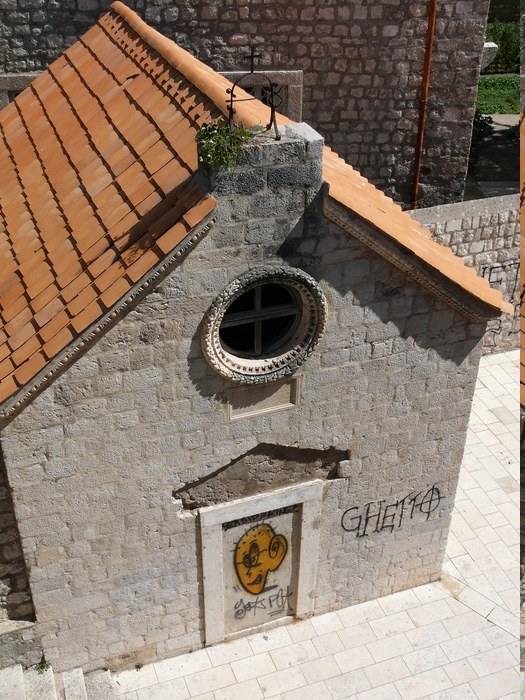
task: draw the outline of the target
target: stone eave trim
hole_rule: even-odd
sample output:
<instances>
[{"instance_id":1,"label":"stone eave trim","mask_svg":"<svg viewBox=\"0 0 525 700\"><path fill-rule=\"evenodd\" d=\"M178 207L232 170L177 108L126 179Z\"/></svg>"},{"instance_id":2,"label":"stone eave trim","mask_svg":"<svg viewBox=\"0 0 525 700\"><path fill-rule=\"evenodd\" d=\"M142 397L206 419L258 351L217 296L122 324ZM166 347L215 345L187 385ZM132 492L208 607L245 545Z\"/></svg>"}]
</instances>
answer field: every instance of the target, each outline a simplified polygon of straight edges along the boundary
<instances>
[{"instance_id":1,"label":"stone eave trim","mask_svg":"<svg viewBox=\"0 0 525 700\"><path fill-rule=\"evenodd\" d=\"M171 251L161 262L154 267L119 301L107 312L67 346L39 373L27 384L16 392L0 406L0 421L5 423L16 416L24 408L60 374L66 369L94 344L100 336L116 323L170 273L178 262L197 245L200 240L205 237L217 219L212 212Z\"/></svg>"},{"instance_id":2,"label":"stone eave trim","mask_svg":"<svg viewBox=\"0 0 525 700\"><path fill-rule=\"evenodd\" d=\"M367 222L331 197L325 190L323 198L323 211L326 217L399 269L405 272L426 289L449 305L464 316L477 323L484 323L490 319L499 317L502 313L501 309L485 303L459 286L437 270L433 268L424 261L416 258L413 252L406 248L400 243L395 243L388 238L386 234L372 224Z\"/></svg>"}]
</instances>

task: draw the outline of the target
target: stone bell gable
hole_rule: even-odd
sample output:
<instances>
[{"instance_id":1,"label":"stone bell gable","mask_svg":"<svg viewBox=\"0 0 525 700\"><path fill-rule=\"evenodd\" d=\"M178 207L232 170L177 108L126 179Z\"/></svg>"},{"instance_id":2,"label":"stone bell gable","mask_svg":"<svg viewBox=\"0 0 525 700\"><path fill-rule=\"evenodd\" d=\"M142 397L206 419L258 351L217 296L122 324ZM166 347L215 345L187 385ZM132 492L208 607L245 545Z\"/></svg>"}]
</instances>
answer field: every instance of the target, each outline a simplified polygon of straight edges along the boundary
<instances>
[{"instance_id":1,"label":"stone bell gable","mask_svg":"<svg viewBox=\"0 0 525 700\"><path fill-rule=\"evenodd\" d=\"M266 133L250 144L233 172L199 170L195 135L200 125L225 113L227 81L152 30L119 2L111 11L0 115L0 234L7 266L0 285L2 319L1 444L11 511L33 606L17 633L12 607L5 611L4 662L39 660L43 652L56 669L116 667L157 659L244 634L251 630L338 608L439 578L486 320L509 309L498 293L335 154L309 126L279 119L280 141ZM268 110L258 101L239 103L237 116L246 126L268 122Z\"/></svg>"},{"instance_id":2,"label":"stone bell gable","mask_svg":"<svg viewBox=\"0 0 525 700\"><path fill-rule=\"evenodd\" d=\"M435 23L431 23L431 4L426 0L385 4L384 0L334 0L313 3L300 0L284 4L276 0L250 4L244 0L144 0L129 3L148 23L218 71L245 71L250 47L256 47L258 70L271 72L280 88L284 113L300 122L301 117L326 137L328 145L397 201L412 203L419 112L422 108L422 88L429 27L433 26L432 54L418 200L420 207L461 200L465 185L479 76L490 0L437 2ZM67 4L36 7L21 1L7 0L0 7L0 24L4 29L0 42L0 106L7 104L8 96L25 87L32 78L26 71L40 71L54 61L92 25L109 4L98 0L68 0ZM517 20L517 1L498 0L498 5L513 9Z\"/></svg>"}]
</instances>

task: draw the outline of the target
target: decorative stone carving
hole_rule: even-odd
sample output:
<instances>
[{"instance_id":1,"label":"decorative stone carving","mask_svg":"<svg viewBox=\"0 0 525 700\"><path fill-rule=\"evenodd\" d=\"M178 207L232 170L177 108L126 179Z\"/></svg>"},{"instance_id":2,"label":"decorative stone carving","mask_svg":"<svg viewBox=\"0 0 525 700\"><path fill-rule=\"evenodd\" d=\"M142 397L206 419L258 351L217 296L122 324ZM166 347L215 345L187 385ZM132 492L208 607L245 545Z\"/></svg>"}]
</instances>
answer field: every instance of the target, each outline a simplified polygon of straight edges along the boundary
<instances>
[{"instance_id":1,"label":"decorative stone carving","mask_svg":"<svg viewBox=\"0 0 525 700\"><path fill-rule=\"evenodd\" d=\"M281 379L294 373L305 361L317 345L322 335L326 324L327 306L323 292L315 280L300 269L284 267L263 267L254 269L230 283L215 300L205 316L201 337L202 350L211 367L222 376L234 382L245 384L260 384ZM302 316L292 338L286 344L286 349L277 350L269 356L264 356L258 359L236 356L227 350L221 340L219 333L222 320L230 304L246 291L264 283L281 284L294 289L300 296L302 303Z\"/></svg>"}]
</instances>

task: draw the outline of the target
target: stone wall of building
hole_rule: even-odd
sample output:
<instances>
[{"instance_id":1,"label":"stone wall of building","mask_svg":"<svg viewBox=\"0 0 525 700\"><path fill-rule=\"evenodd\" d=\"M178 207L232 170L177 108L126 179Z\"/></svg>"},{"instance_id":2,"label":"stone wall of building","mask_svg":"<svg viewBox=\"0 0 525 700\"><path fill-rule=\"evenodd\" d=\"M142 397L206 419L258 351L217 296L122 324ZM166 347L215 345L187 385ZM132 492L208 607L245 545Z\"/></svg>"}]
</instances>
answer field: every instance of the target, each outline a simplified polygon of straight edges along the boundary
<instances>
[{"instance_id":1,"label":"stone wall of building","mask_svg":"<svg viewBox=\"0 0 525 700\"><path fill-rule=\"evenodd\" d=\"M11 666L15 663L19 663L25 668L37 664L42 660L44 652L43 653L42 637L46 634L44 625L38 625L34 622L28 621L9 621L0 624L0 669Z\"/></svg>"},{"instance_id":2,"label":"stone wall of building","mask_svg":"<svg viewBox=\"0 0 525 700\"><path fill-rule=\"evenodd\" d=\"M0 626L9 620L29 619L33 612L26 571L15 519L12 501L10 497L4 464L0 459Z\"/></svg>"},{"instance_id":3,"label":"stone wall of building","mask_svg":"<svg viewBox=\"0 0 525 700\"><path fill-rule=\"evenodd\" d=\"M519 321L520 305L520 229L519 194L421 209L411 212L414 217L430 230L435 240L442 244L450 247L455 254L463 258L466 264L475 268L479 275L488 279L492 287L499 289L502 293L505 300L513 304L515 308L514 317L504 313L500 318L489 321L484 342L484 353L501 352L519 347L520 325Z\"/></svg>"},{"instance_id":4,"label":"stone wall of building","mask_svg":"<svg viewBox=\"0 0 525 700\"><path fill-rule=\"evenodd\" d=\"M34 614L26 569L5 470L5 466L0 455L0 669L10 665L16 660L29 666L40 661L42 650L40 640L35 637Z\"/></svg>"},{"instance_id":5,"label":"stone wall of building","mask_svg":"<svg viewBox=\"0 0 525 700\"><path fill-rule=\"evenodd\" d=\"M202 570L198 509L183 506L185 486L220 477L224 486L225 468L260 445L274 445L265 457L316 459L309 473L307 463L297 479L323 478L324 489L320 524L319 569L314 611L325 612L431 580L439 577L463 449L485 326L469 322L323 216L321 206L321 139L285 139L250 151L247 163L228 176L213 180L218 203L216 224L176 269L2 430L1 440L30 578L37 625L47 659L58 670L81 665L86 669L128 666L200 647L204 641ZM215 298L231 281L252 268L273 264L296 266L312 276L325 293L328 308L326 329L317 347L296 373L298 396L280 411L266 410L266 384L249 387L251 415L230 418L232 383L215 373L203 357L200 340L203 318ZM232 471L229 498L237 494Z\"/></svg>"},{"instance_id":6,"label":"stone wall of building","mask_svg":"<svg viewBox=\"0 0 525 700\"><path fill-rule=\"evenodd\" d=\"M262 56L258 67L265 69L304 71L304 95L303 118L324 136L327 143L364 175L398 201L409 203L411 196L423 66L428 20L428 1L407 2L375 0L318 0L314 3L247 0L131 0L127 3L149 23L217 70L236 70L250 67L243 58L255 44ZM473 118L489 0L454 0L438 4L421 172L420 206L461 200L467 169ZM109 0L71 0L47 3L42 0L7 0L0 6L0 73L35 71L45 67L86 31L109 6Z\"/></svg>"}]
</instances>

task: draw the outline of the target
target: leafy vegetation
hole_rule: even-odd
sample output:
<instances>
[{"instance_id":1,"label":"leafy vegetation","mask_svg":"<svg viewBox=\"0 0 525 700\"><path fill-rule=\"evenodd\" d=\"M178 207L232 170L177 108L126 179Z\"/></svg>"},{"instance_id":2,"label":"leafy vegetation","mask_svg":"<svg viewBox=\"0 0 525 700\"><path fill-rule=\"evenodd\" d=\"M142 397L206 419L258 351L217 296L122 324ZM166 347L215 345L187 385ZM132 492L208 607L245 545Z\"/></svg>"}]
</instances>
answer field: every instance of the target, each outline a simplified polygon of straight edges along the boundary
<instances>
[{"instance_id":1,"label":"leafy vegetation","mask_svg":"<svg viewBox=\"0 0 525 700\"><path fill-rule=\"evenodd\" d=\"M476 104L477 109L483 114L519 114L520 110L520 79L518 74L514 76L501 76L489 77L481 76L479 83L478 94Z\"/></svg>"},{"instance_id":2,"label":"leafy vegetation","mask_svg":"<svg viewBox=\"0 0 525 700\"><path fill-rule=\"evenodd\" d=\"M39 675L43 675L45 671L49 669L52 665L50 663L45 661L46 660L41 660L40 662L35 665L35 667Z\"/></svg>"},{"instance_id":3,"label":"leafy vegetation","mask_svg":"<svg viewBox=\"0 0 525 700\"><path fill-rule=\"evenodd\" d=\"M200 128L196 135L196 140L199 147L199 159L203 164L223 166L230 173L234 166L240 161L244 144L248 141L264 131L263 127L259 125L246 128L241 124L235 124L233 134L227 121L222 118Z\"/></svg>"},{"instance_id":4,"label":"leafy vegetation","mask_svg":"<svg viewBox=\"0 0 525 700\"><path fill-rule=\"evenodd\" d=\"M487 25L486 41L492 41L498 45L498 52L494 60L484 69L483 73L518 73L520 60L520 29L519 22L502 22L496 20Z\"/></svg>"},{"instance_id":5,"label":"leafy vegetation","mask_svg":"<svg viewBox=\"0 0 525 700\"><path fill-rule=\"evenodd\" d=\"M493 118L489 115L483 115L476 107L475 114L473 124L473 139L480 138L486 136L490 136L494 133Z\"/></svg>"}]
</instances>

